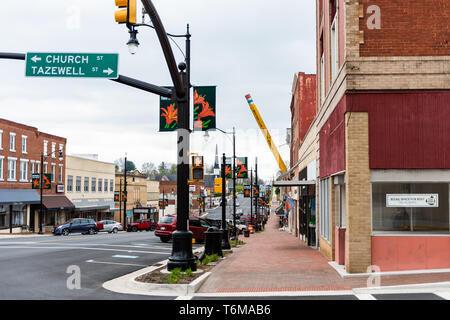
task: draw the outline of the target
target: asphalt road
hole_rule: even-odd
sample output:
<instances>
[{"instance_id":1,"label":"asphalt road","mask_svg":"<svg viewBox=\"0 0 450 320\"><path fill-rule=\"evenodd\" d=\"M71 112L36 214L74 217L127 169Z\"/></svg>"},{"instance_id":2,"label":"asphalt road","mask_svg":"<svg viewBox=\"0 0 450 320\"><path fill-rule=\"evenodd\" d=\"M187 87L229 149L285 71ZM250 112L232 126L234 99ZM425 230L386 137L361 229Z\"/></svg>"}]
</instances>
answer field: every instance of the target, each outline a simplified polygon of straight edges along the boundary
<instances>
[{"instance_id":1,"label":"asphalt road","mask_svg":"<svg viewBox=\"0 0 450 320\"><path fill-rule=\"evenodd\" d=\"M80 299L93 300L112 299L116 300L127 299L171 299L167 297L154 297L116 294L102 288L103 283L149 266L167 259L171 255L172 243L163 243L151 232L144 232L132 233L122 232L117 234L100 233L95 235L43 236L8 239L0 239L0 268L2 276L0 278L0 299Z\"/></svg>"}]
</instances>

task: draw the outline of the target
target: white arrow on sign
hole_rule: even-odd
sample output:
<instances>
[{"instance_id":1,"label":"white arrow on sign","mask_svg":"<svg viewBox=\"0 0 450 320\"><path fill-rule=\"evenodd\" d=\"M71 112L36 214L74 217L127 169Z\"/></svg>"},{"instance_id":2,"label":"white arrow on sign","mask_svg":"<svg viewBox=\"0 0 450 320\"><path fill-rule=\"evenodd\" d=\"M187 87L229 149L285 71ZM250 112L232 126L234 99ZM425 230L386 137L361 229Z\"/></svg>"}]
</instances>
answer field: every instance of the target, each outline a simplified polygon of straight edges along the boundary
<instances>
[{"instance_id":1,"label":"white arrow on sign","mask_svg":"<svg viewBox=\"0 0 450 320\"><path fill-rule=\"evenodd\" d=\"M114 72L111 68L106 69L108 70L103 70L103 73L107 73L109 75Z\"/></svg>"},{"instance_id":2,"label":"white arrow on sign","mask_svg":"<svg viewBox=\"0 0 450 320\"><path fill-rule=\"evenodd\" d=\"M32 61L36 63L37 61L41 61L42 60L39 56L38 58L35 54L35 56L31 58Z\"/></svg>"}]
</instances>

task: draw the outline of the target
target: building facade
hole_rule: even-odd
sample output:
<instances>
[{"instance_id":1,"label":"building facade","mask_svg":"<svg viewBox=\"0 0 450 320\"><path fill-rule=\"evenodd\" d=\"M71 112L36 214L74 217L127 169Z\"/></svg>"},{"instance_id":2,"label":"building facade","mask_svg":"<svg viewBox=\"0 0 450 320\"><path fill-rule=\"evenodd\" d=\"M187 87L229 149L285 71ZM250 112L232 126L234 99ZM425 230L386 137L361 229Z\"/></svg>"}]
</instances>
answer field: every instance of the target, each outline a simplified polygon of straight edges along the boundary
<instances>
[{"instance_id":1,"label":"building facade","mask_svg":"<svg viewBox=\"0 0 450 320\"><path fill-rule=\"evenodd\" d=\"M450 165L450 47L448 40L448 22L450 18L450 8L447 0L421 1L405 0L400 3L387 0L317 0L317 115L313 123L315 133L305 139L300 149L310 140L316 151L317 176L318 234L320 251L329 259L345 266L348 273L366 272L375 266L384 271L450 268L450 211L449 207ZM428 23L431 15L434 23Z\"/></svg>"},{"instance_id":2,"label":"building facade","mask_svg":"<svg viewBox=\"0 0 450 320\"><path fill-rule=\"evenodd\" d=\"M127 185L126 189L127 193L126 206L124 201L114 203L116 209L114 217L115 221L123 223L124 219L124 212L126 212L126 224L132 223L141 218L141 212L133 214L133 209L137 208L138 209L147 207L147 177L139 172L138 170L126 173L126 181ZM115 172L115 185L116 191L125 190L125 176L123 172Z\"/></svg>"},{"instance_id":3,"label":"building facade","mask_svg":"<svg viewBox=\"0 0 450 320\"><path fill-rule=\"evenodd\" d=\"M94 157L72 156L67 156L66 181L66 195L71 201L75 207L71 213L69 218L75 218L80 217L93 219L96 221L107 219L113 219L115 208L114 204L115 172L115 165L111 163L99 161Z\"/></svg>"},{"instance_id":4,"label":"building facade","mask_svg":"<svg viewBox=\"0 0 450 320\"><path fill-rule=\"evenodd\" d=\"M31 230L37 232L40 224L39 217L41 197L39 189L32 189L32 175L40 172L51 174L50 189L43 190L42 204L43 202L42 221L43 231L50 231L52 226L65 220L67 211L73 208L73 204L64 196L64 179L66 168L66 158L65 153L67 140L65 138L41 132L37 128L3 119L0 119L0 232L9 232L13 233ZM63 155L60 159L60 150Z\"/></svg>"}]
</instances>

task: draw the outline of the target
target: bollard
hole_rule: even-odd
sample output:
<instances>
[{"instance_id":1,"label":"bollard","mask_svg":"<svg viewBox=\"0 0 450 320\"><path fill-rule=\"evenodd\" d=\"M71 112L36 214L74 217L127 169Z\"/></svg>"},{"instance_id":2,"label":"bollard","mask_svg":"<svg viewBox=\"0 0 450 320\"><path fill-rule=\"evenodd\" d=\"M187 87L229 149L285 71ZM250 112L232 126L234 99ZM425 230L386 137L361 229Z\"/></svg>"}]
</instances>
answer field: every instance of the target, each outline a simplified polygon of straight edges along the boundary
<instances>
[{"instance_id":1,"label":"bollard","mask_svg":"<svg viewBox=\"0 0 450 320\"><path fill-rule=\"evenodd\" d=\"M218 254L221 257L223 257L222 246L221 247L222 237L222 231L214 227L210 227L204 234L205 238L205 249L203 253L200 257L200 261L201 261L208 255Z\"/></svg>"}]
</instances>

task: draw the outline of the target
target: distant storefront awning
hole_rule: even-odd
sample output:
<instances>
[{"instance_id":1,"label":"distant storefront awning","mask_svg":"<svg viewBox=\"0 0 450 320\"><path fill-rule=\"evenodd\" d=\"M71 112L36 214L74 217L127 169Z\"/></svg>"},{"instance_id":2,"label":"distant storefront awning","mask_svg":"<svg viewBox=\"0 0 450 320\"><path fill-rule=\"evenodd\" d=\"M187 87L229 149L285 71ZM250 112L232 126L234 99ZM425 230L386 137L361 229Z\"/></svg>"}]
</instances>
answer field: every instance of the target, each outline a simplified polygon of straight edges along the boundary
<instances>
[{"instance_id":1,"label":"distant storefront awning","mask_svg":"<svg viewBox=\"0 0 450 320\"><path fill-rule=\"evenodd\" d=\"M73 203L65 196L61 195L43 195L43 204L46 209L51 210L55 210L59 209L61 210L70 209L75 207Z\"/></svg>"},{"instance_id":2,"label":"distant storefront awning","mask_svg":"<svg viewBox=\"0 0 450 320\"><path fill-rule=\"evenodd\" d=\"M40 197L36 190L30 189L25 190L19 189L2 189L0 192L0 205L13 204L33 204L40 203Z\"/></svg>"},{"instance_id":3,"label":"distant storefront awning","mask_svg":"<svg viewBox=\"0 0 450 320\"><path fill-rule=\"evenodd\" d=\"M293 187L302 186L315 185L316 183L316 181L306 180L301 180L303 181L297 180L291 180L287 181L275 181L273 182L273 186L278 187Z\"/></svg>"}]
</instances>

